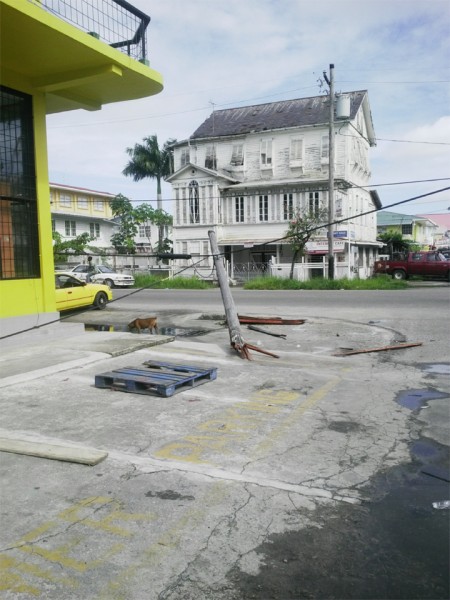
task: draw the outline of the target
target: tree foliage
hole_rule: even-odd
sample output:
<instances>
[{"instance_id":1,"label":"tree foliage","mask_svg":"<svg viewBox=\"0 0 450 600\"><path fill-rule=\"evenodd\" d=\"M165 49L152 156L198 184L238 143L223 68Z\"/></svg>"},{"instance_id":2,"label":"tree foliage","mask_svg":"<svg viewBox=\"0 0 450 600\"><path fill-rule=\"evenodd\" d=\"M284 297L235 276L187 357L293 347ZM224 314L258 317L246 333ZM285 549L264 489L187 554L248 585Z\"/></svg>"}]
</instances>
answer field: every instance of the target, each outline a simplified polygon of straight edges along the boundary
<instances>
[{"instance_id":1,"label":"tree foliage","mask_svg":"<svg viewBox=\"0 0 450 600\"><path fill-rule=\"evenodd\" d=\"M326 220L327 210L323 205L313 212L303 212L298 209L290 221L286 235L293 252L289 279L293 279L294 267L298 259L304 255L306 245L318 228L323 225Z\"/></svg>"},{"instance_id":2,"label":"tree foliage","mask_svg":"<svg viewBox=\"0 0 450 600\"><path fill-rule=\"evenodd\" d=\"M159 147L158 139L156 135L151 135L142 139L143 143L134 145L134 147L125 149L130 158L123 171L123 175L132 177L134 181L140 181L144 179L156 179L157 187L157 202L158 210L165 214L162 210L162 199L161 184L162 180L167 178L173 171L172 154L169 147L177 141L174 139L170 139L165 142L162 148ZM164 246L163 236L164 226L167 223L158 222L159 230L159 236L158 247ZM156 219L162 221L162 216Z\"/></svg>"},{"instance_id":3,"label":"tree foliage","mask_svg":"<svg viewBox=\"0 0 450 600\"><path fill-rule=\"evenodd\" d=\"M119 231L111 237L111 242L118 252L134 254L136 250L135 238L138 233L140 224L152 223L160 228L172 225L172 216L161 209L156 209L152 206L148 204L142 204L134 208L130 200L121 194L120 194L110 201L110 206L114 217L117 217L119 221ZM170 242L167 238L162 241L158 240L156 251L161 252L165 251Z\"/></svg>"},{"instance_id":4,"label":"tree foliage","mask_svg":"<svg viewBox=\"0 0 450 600\"><path fill-rule=\"evenodd\" d=\"M419 245L415 242L410 240L404 239L400 231L394 229L390 229L385 232L378 235L377 237L379 241L383 242L386 248L387 253L391 255L397 252L408 252L413 251L419 248Z\"/></svg>"},{"instance_id":5,"label":"tree foliage","mask_svg":"<svg viewBox=\"0 0 450 600\"><path fill-rule=\"evenodd\" d=\"M74 238L67 240L63 240L62 235L58 232L54 231L52 234L54 259L55 263L60 262L67 262L68 256L72 254L76 255L84 253L86 248L89 248L88 243L94 239L86 232L79 235Z\"/></svg>"},{"instance_id":6,"label":"tree foliage","mask_svg":"<svg viewBox=\"0 0 450 600\"><path fill-rule=\"evenodd\" d=\"M162 148L159 147L158 140L156 134L143 138L143 144L135 144L134 147L125 149L130 158L130 160L125 167L123 171L124 175L132 177L134 181L139 181L145 178L156 179L157 185L157 195L161 196L161 181L169 176L172 171L172 156L170 150L170 146L177 141L171 138L163 144Z\"/></svg>"}]
</instances>

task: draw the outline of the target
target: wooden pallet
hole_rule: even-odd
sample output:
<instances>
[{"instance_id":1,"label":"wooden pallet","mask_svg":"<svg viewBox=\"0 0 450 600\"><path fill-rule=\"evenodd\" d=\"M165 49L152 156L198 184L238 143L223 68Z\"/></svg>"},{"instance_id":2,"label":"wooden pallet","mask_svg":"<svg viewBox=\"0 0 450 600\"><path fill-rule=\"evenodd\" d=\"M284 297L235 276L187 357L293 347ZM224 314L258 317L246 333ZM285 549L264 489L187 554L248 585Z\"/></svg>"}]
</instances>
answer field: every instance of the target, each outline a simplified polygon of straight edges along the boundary
<instances>
[{"instance_id":1,"label":"wooden pallet","mask_svg":"<svg viewBox=\"0 0 450 600\"><path fill-rule=\"evenodd\" d=\"M95 375L95 386L99 388L108 388L127 392L145 394L154 394L165 397L169 397L187 387L193 387L207 382L217 378L217 368L207 369L192 366L150 361L143 363L148 369L142 369L131 367L126 367L109 372Z\"/></svg>"}]
</instances>

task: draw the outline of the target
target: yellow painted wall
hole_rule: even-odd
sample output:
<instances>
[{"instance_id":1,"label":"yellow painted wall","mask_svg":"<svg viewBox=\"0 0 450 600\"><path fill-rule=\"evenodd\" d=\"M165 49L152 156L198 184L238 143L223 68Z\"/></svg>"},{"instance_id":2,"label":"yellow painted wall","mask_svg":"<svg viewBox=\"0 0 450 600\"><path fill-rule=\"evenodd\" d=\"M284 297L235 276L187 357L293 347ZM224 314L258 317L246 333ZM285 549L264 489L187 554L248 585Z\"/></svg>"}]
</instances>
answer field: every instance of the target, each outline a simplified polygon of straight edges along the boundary
<instances>
[{"instance_id":1,"label":"yellow painted wall","mask_svg":"<svg viewBox=\"0 0 450 600\"><path fill-rule=\"evenodd\" d=\"M24 81L14 75L6 76L3 72L1 84L7 87L33 96L33 115L35 146L36 185L38 216L41 278L32 279L0 280L0 318L28 315L39 313L53 313L56 309L54 279L54 270L48 174L46 131L45 99L43 94L37 93Z\"/></svg>"},{"instance_id":2,"label":"yellow painted wall","mask_svg":"<svg viewBox=\"0 0 450 600\"><path fill-rule=\"evenodd\" d=\"M113 216L109 203L113 198L112 196L91 190L82 188L76 189L68 187L60 187L56 184L51 184L50 187L52 198L52 212L57 214L58 212L65 213L70 213L75 215L90 216L101 218L112 218ZM87 208L82 208L77 205L77 198L85 198L88 202ZM61 202L61 196L69 196L71 201L70 205ZM99 201L99 207L96 206L96 201Z\"/></svg>"},{"instance_id":3,"label":"yellow painted wall","mask_svg":"<svg viewBox=\"0 0 450 600\"><path fill-rule=\"evenodd\" d=\"M0 0L0 16L2 23L0 42L1 85L32 96L33 103L39 248L40 278L0 280L0 316L4 321L0 323L1 333L8 329L21 328L24 323L39 325L52 320L56 313L50 198L47 158L46 114L82 108L92 110L98 110L105 104L147 97L161 92L163 88L162 76L145 64L133 59L42 8L37 0Z\"/></svg>"}]
</instances>

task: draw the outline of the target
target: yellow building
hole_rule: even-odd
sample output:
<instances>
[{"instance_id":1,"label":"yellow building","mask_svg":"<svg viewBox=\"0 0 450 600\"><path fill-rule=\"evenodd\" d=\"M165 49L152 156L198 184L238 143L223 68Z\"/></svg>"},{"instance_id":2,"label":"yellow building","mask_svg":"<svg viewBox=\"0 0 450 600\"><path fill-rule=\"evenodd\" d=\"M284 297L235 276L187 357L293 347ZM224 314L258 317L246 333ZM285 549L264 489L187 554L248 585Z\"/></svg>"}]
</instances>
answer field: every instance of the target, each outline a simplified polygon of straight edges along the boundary
<instances>
[{"instance_id":1,"label":"yellow building","mask_svg":"<svg viewBox=\"0 0 450 600\"><path fill-rule=\"evenodd\" d=\"M0 289L1 337L59 319L55 306L54 269L52 247L52 230L45 119L47 114L77 109L98 110L105 104L147 97L158 93L163 89L162 75L150 68L146 55L146 28L151 18L121 0L106 0L101 3L94 2L81 15L78 2L66 0L63 15L55 12L53 0L0 0Z\"/></svg>"}]
</instances>

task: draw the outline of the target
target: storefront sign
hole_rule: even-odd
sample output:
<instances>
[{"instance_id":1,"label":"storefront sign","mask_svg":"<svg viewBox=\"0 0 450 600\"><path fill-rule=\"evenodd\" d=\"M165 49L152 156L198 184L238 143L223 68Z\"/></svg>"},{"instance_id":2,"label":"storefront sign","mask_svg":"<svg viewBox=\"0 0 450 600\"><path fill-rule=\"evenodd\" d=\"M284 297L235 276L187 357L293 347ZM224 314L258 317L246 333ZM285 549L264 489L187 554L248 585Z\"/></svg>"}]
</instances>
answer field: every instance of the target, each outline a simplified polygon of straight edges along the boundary
<instances>
[{"instance_id":1,"label":"storefront sign","mask_svg":"<svg viewBox=\"0 0 450 600\"><path fill-rule=\"evenodd\" d=\"M307 242L306 249L309 254L324 254L328 252L328 240L318 240L320 241ZM344 252L345 248L345 240L336 240L336 238L333 242L333 252Z\"/></svg>"}]
</instances>

